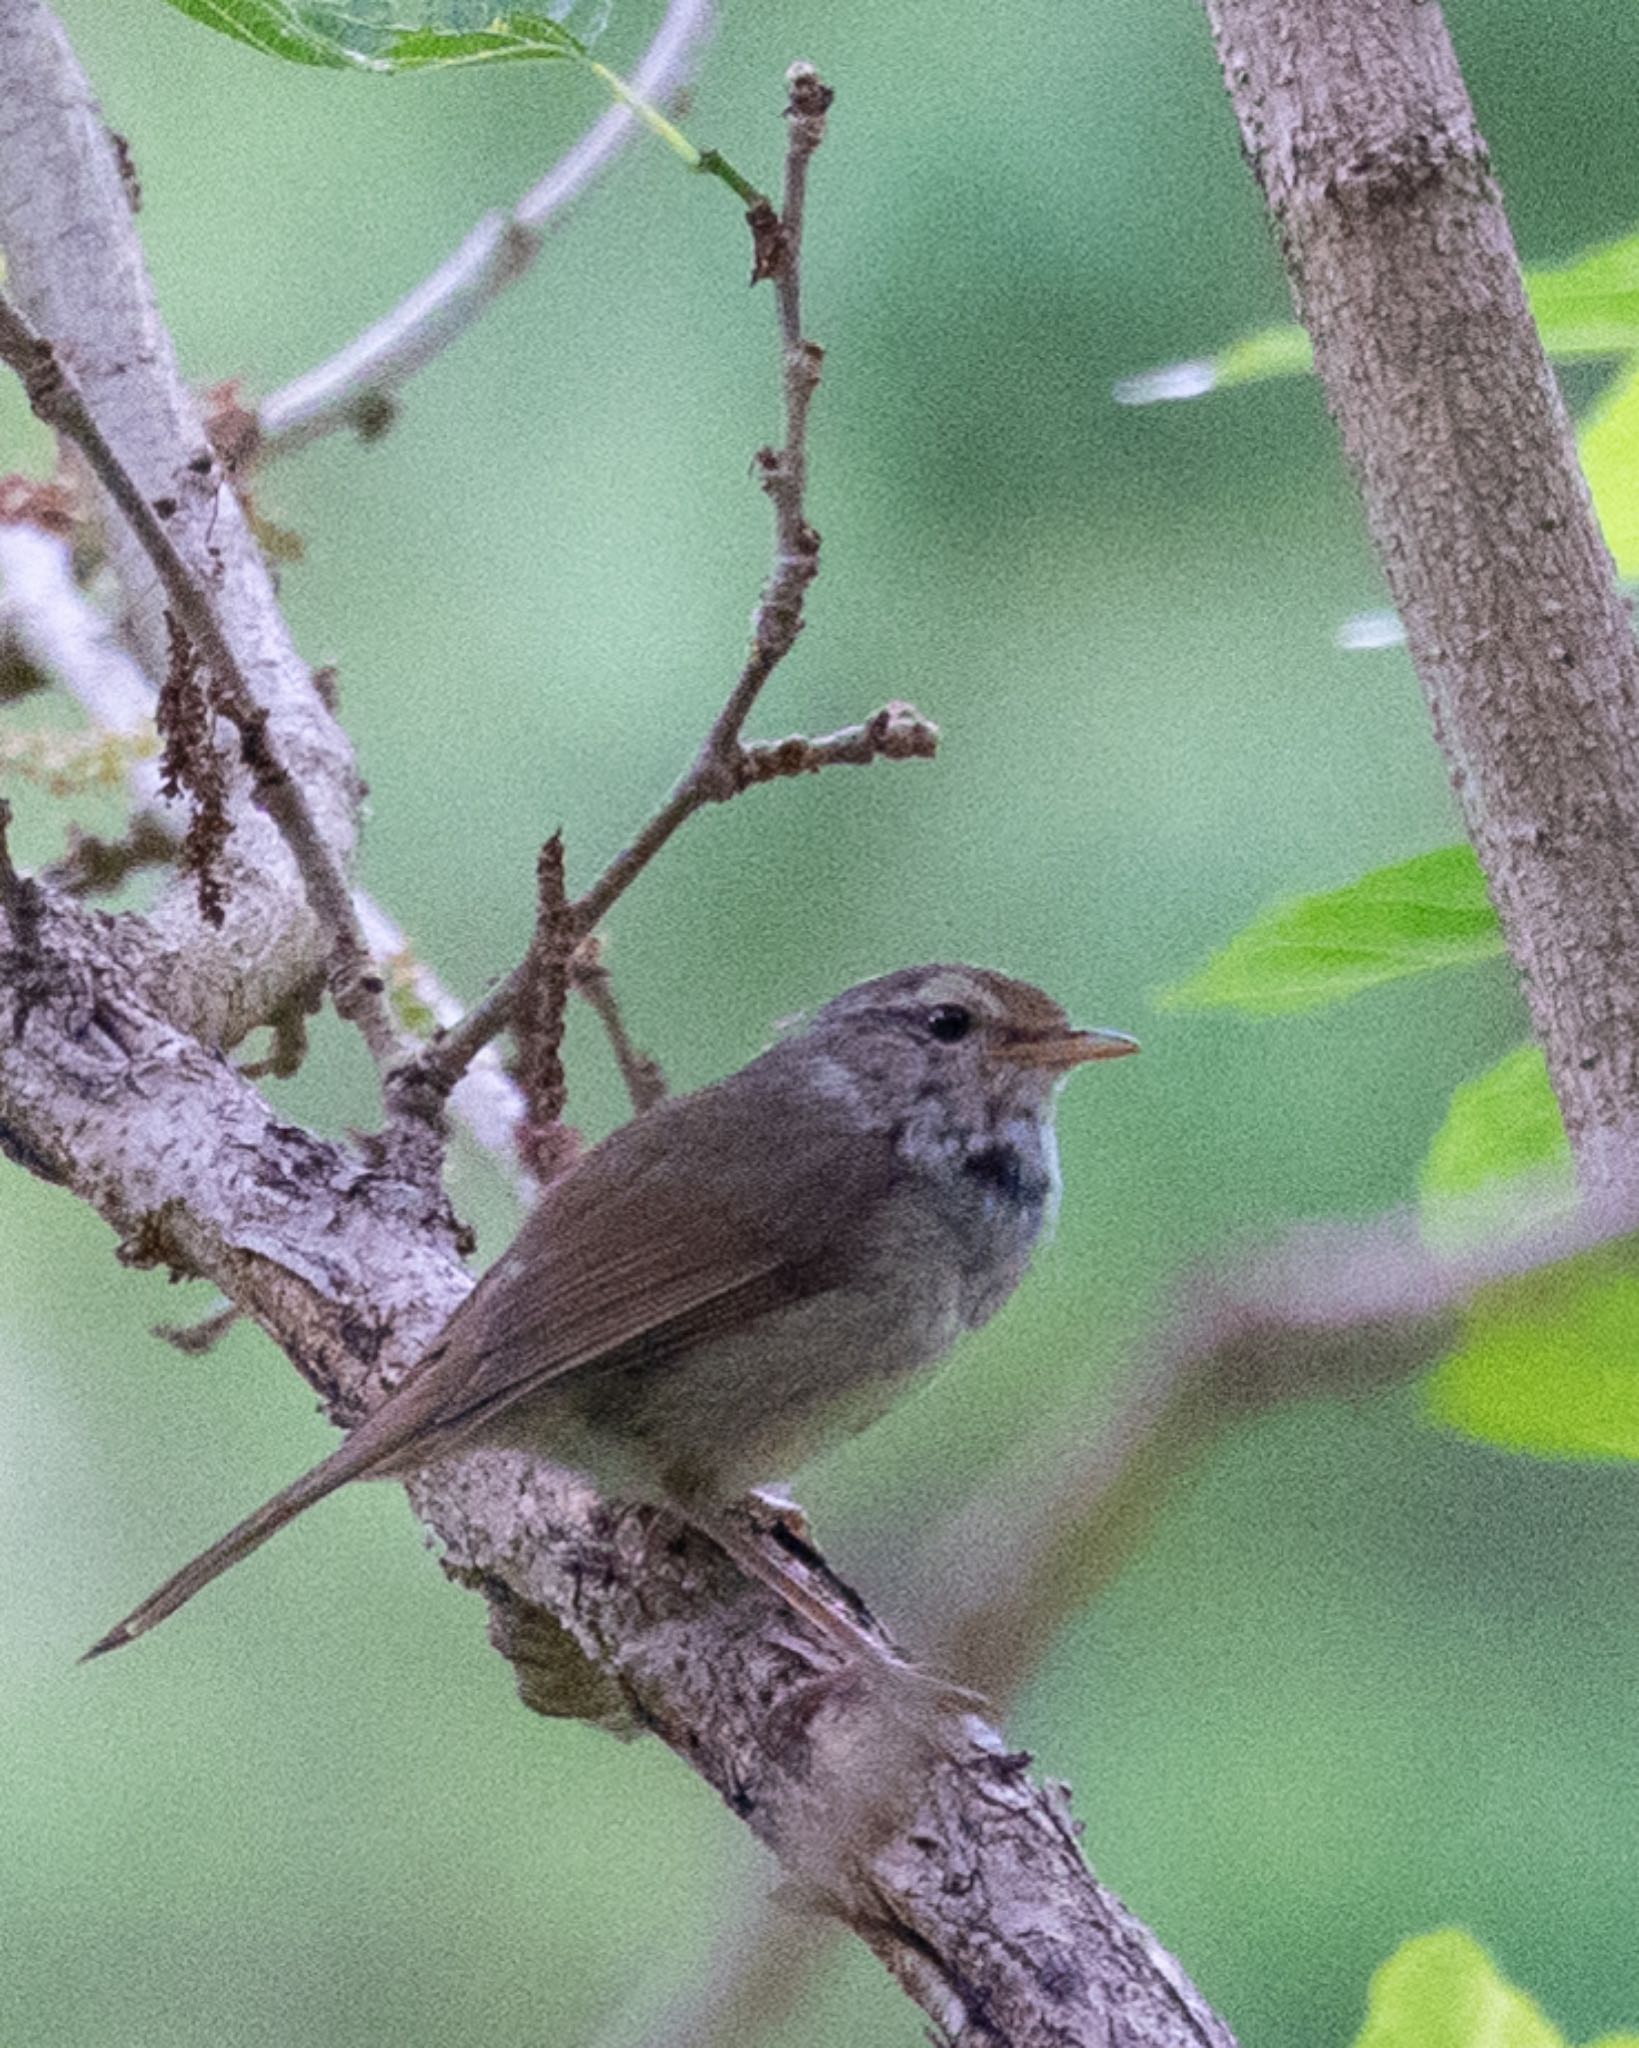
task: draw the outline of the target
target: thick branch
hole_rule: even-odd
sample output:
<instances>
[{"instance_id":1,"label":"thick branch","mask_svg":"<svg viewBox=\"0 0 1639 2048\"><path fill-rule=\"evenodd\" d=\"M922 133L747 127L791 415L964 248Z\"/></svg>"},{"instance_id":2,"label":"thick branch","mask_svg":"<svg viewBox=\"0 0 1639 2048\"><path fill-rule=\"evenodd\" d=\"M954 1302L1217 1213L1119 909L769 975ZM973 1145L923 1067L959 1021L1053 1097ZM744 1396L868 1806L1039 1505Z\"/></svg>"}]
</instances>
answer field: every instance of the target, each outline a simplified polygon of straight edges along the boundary
<instances>
[{"instance_id":1,"label":"thick branch","mask_svg":"<svg viewBox=\"0 0 1639 2048\"><path fill-rule=\"evenodd\" d=\"M620 1699L715 1785L817 1900L856 1929L951 2033L1050 2047L1178 2048L1230 2040L1163 1950L1088 1873L1064 1808L975 1720L934 1746L861 1683L838 1681L829 1647L710 1548L649 1511L610 1509L570 1476L529 1457L484 1452L431 1469L413 1487L419 1509L447 1546L447 1566L515 1614L535 1615L591 1659ZM0 1136L11 1156L90 1201L121 1231L129 1261L169 1263L208 1279L263 1324L342 1417L354 1417L422 1352L468 1283L435 1234L409 1228L395 1185L338 1147L291 1127L237 1074L132 994L119 925L48 897L3 924L9 951L0 986Z\"/></svg>"},{"instance_id":2,"label":"thick branch","mask_svg":"<svg viewBox=\"0 0 1639 2048\"><path fill-rule=\"evenodd\" d=\"M166 530L197 581L208 586L217 618L336 859L346 865L353 848L358 787L352 754L289 639L262 559L232 493L190 467L209 447L153 298L116 155L88 83L44 0L0 0L0 236L11 294L32 326L51 338L125 470L144 499L176 502ZM201 922L190 887L175 885L151 914L157 947L172 960L169 997L176 1021L214 1043L231 1044L280 1008L323 962L324 936L293 884L293 866L275 826L255 809L242 776L227 855L227 919L219 933ZM122 517L110 514L106 540L129 607L128 630L146 672L163 676L167 659L164 593L146 554Z\"/></svg>"},{"instance_id":3,"label":"thick branch","mask_svg":"<svg viewBox=\"0 0 1639 2048\"><path fill-rule=\"evenodd\" d=\"M1639 1174L1639 817L1639 654L1576 460L1570 427L1527 308L1510 231L1439 8L1400 0L1205 0L1245 145L1278 227L1295 292L1458 795L1533 1014L1585 1184L1617 1186Z\"/></svg>"},{"instance_id":4,"label":"thick branch","mask_svg":"<svg viewBox=\"0 0 1639 2048\"><path fill-rule=\"evenodd\" d=\"M0 290L0 357L18 376L36 416L77 448L161 579L170 615L209 669L211 704L230 720L239 734L241 760L250 776L254 801L274 820L295 861L308 901L325 937L330 984L339 1013L357 1025L379 1066L386 1069L399 1050L378 976L353 909L349 884L302 787L284 762L282 747L216 614L212 600L173 540L165 522L180 508L171 497L150 505L110 444L51 343L33 331ZM198 478L222 487L214 456L205 449L187 466Z\"/></svg>"}]
</instances>

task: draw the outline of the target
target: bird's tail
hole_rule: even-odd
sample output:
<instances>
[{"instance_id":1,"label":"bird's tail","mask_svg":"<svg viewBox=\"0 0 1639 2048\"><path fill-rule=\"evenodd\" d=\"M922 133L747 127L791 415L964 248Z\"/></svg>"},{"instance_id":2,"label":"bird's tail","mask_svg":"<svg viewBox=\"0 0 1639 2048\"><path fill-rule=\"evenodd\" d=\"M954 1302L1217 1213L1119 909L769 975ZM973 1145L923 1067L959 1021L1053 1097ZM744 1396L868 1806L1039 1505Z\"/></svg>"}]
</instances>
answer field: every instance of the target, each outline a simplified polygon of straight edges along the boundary
<instances>
[{"instance_id":1,"label":"bird's tail","mask_svg":"<svg viewBox=\"0 0 1639 2048\"><path fill-rule=\"evenodd\" d=\"M134 1640L180 1609L202 1588L259 1547L291 1520L345 1483L380 1465L392 1446L381 1441L386 1432L366 1421L331 1455L290 1484L182 1568L88 1650L80 1661L90 1661Z\"/></svg>"}]
</instances>

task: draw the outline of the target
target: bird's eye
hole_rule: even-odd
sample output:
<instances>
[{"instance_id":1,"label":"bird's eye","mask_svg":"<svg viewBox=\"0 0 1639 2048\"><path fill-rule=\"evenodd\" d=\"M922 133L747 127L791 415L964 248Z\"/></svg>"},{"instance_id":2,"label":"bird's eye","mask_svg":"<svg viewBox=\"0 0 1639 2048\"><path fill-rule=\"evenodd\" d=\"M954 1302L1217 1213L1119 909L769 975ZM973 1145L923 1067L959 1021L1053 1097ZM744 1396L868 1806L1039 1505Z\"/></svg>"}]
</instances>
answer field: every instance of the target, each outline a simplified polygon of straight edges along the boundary
<instances>
[{"instance_id":1,"label":"bird's eye","mask_svg":"<svg viewBox=\"0 0 1639 2048\"><path fill-rule=\"evenodd\" d=\"M952 1044L964 1039L971 1031L974 1021L972 1012L961 1005L945 1004L931 1008L925 1021L929 1032L940 1043Z\"/></svg>"}]
</instances>

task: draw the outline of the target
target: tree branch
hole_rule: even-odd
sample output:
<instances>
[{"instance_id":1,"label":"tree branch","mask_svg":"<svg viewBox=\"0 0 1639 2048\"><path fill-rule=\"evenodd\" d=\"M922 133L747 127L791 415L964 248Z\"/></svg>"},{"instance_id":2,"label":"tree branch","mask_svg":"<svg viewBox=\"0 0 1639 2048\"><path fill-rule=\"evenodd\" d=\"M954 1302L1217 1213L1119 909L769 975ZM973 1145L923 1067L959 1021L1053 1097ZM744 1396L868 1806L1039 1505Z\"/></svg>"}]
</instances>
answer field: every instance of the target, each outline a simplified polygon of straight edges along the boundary
<instances>
[{"instance_id":1,"label":"tree branch","mask_svg":"<svg viewBox=\"0 0 1639 2048\"><path fill-rule=\"evenodd\" d=\"M477 223L456 251L394 309L329 360L264 399L257 411L257 446L261 458L284 454L345 426L371 437L391 422L401 388L473 325L533 264L549 227L641 131L636 116L622 104L611 107L553 169L508 214L492 213ZM712 0L670 0L665 17L631 81L636 97L662 103L680 88L712 27Z\"/></svg>"},{"instance_id":2,"label":"tree branch","mask_svg":"<svg viewBox=\"0 0 1639 2048\"><path fill-rule=\"evenodd\" d=\"M822 738L746 744L741 737L746 720L769 678L801 632L806 594L818 571L820 538L806 520L807 422L824 352L802 335L801 264L808 166L823 137L832 94L809 66L798 63L788 72L788 144L782 216L775 222L756 220L758 276L772 278L777 300L785 426L783 446L759 450L756 467L775 514L775 561L753 617L752 646L744 666L689 769L654 815L572 907L570 914L580 935L590 936L618 899L689 818L710 803L726 801L755 783L818 770L826 765L933 757L938 730L906 703L893 702L864 724ZM508 1025L526 972L521 964L417 1062L417 1084L446 1089L478 1051Z\"/></svg>"},{"instance_id":3,"label":"tree branch","mask_svg":"<svg viewBox=\"0 0 1639 2048\"><path fill-rule=\"evenodd\" d=\"M45 0L0 0L0 232L11 295L35 330L48 335L141 497L177 502L167 531L197 581L209 588L216 617L337 862L351 861L359 782L350 749L291 643L263 563L236 500L189 469L208 444L152 295L119 164L90 88ZM250 802L249 779L236 771L230 798L236 828L226 854L227 916L219 932L201 921L191 887L172 886L148 917L174 1021L212 1043L230 1046L286 1003L323 962L324 934L292 883L293 865L276 828ZM123 518L110 514L105 541L129 608L128 635L148 675L164 675L167 658L164 596L148 558Z\"/></svg>"},{"instance_id":4,"label":"tree branch","mask_svg":"<svg viewBox=\"0 0 1639 2048\"><path fill-rule=\"evenodd\" d=\"M634 1115L643 1115L667 1095L667 1083L660 1062L639 1049L631 1039L618 1002L600 938L594 932L582 941L571 963L573 986L600 1020L609 1042Z\"/></svg>"},{"instance_id":5,"label":"tree branch","mask_svg":"<svg viewBox=\"0 0 1639 2048\"><path fill-rule=\"evenodd\" d=\"M70 546L64 538L27 525L0 523L0 591L21 650L77 703L96 730L127 738L152 729L157 692L135 661L118 645L101 615L74 580ZM355 890L353 904L371 956L382 968L394 1006L403 1010L406 1027L424 1033L453 1025L465 1008L414 950L404 931L368 893ZM450 1110L524 1197L533 1189L518 1160L514 1136L524 1109L520 1092L488 1048L460 1078L449 1099ZM131 858L158 861L174 855L181 831L177 805L161 796L156 758L133 758L127 772L133 813ZM88 886L111 887L119 880L119 849L99 848L99 868L83 877ZM84 865L79 854L70 854L76 871Z\"/></svg>"},{"instance_id":6,"label":"tree branch","mask_svg":"<svg viewBox=\"0 0 1639 2048\"><path fill-rule=\"evenodd\" d=\"M326 938L326 974L338 1012L358 1027L380 1070L386 1071L402 1050L384 1001L384 988L355 915L347 879L301 787L284 762L281 747L208 597L164 524L179 508L177 499L163 498L150 505L111 446L50 341L36 334L0 289L0 357L16 374L37 417L78 449L161 578L171 615L210 671L209 705L227 717L239 733L241 761L250 775L254 801L274 820L295 860L310 905ZM208 448L192 457L188 469L215 494L226 488ZM214 750L214 739L207 730L201 744Z\"/></svg>"},{"instance_id":7,"label":"tree branch","mask_svg":"<svg viewBox=\"0 0 1639 2048\"><path fill-rule=\"evenodd\" d=\"M993 1733L972 1717L933 1740L875 1689L869 1668L838 1670L829 1644L713 1549L652 1510L612 1508L541 1459L492 1451L451 1460L419 1475L411 1490L456 1575L483 1587L503 1623L559 1644L530 1664L537 1701L546 1656L596 1666L596 1690L667 1740L745 1817L812 1897L854 1927L949 2033L1043 2048L1226 2048L1230 2038L1172 1961L1086 1870L1061 1794L1035 1786ZM132 917L111 919L19 877L0 886L0 1144L13 1159L87 1200L121 1232L125 1261L200 1275L262 1324L344 1421L358 1417L423 1354L468 1286L439 1217L369 1158L290 1125L243 1076L180 1024L150 926ZM187 513L185 472L201 444L156 430L119 431L90 386L87 401L143 501L175 493ZM253 554L215 562L208 520L187 515L183 557L284 741L283 705L264 692L225 589L255 566ZM81 375L78 348L102 346L104 396L119 389L113 361L133 343L132 305L114 306L99 337L24 301ZM779 561L764 598L772 640L794 638L811 561L795 581ZM0 55L9 56L20 30L56 32L37 0L0 0ZM95 239L97 195L79 192L57 228ZM296 898L291 862L280 856L267 909L288 921ZM340 833L317 829L340 862L350 850L351 810L342 804ZM76 73L62 88L76 123L92 115ZM802 73L793 83L793 120L815 118ZM737 750L743 713L732 700L718 729ZM19 156L0 147L0 182L14 195ZM325 738L328 712L304 725L293 700L294 732ZM8 66L0 123L14 112L18 70ZM315 768L321 798L353 793ZM157 673L159 640L151 630L142 658ZM132 403L154 398L132 365ZM227 493L210 515L237 524ZM169 350L156 320L151 340L166 366ZM791 553L812 554L805 528Z\"/></svg>"},{"instance_id":8,"label":"tree branch","mask_svg":"<svg viewBox=\"0 0 1639 2048\"><path fill-rule=\"evenodd\" d=\"M1639 1182L1639 892L1639 652L1577 464L1570 426L1527 307L1510 230L1439 7L1395 0L1205 0L1244 144L1279 231L1293 287L1451 774L1532 1012L1584 1183L1591 1188Z\"/></svg>"}]
</instances>

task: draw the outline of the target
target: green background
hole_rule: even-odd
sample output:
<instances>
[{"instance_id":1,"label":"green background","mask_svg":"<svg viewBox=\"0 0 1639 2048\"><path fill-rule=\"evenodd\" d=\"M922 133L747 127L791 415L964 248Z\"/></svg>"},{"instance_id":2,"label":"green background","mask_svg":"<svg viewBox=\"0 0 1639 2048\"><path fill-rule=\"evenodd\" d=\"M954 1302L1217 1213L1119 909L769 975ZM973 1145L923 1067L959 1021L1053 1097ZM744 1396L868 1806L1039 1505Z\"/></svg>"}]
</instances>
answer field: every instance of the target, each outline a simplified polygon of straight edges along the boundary
<instances>
[{"instance_id":1,"label":"green background","mask_svg":"<svg viewBox=\"0 0 1639 2048\"><path fill-rule=\"evenodd\" d=\"M923 958L972 957L1045 981L1082 1018L1139 1032L1144 1059L1081 1077L1064 1102L1065 1218L1024 1295L931 1391L805 1477L801 1491L831 1552L893 1613L920 1535L1033 1435L1093 1432L1182 1262L1289 1220L1401 1200L1452 1088L1518 1040L1522 1015L1503 968L1434 978L1293 1022L1154 1015L1150 999L1274 895L1327 885L1453 837L1455 816L1405 657L1336 652L1334 627L1382 593L1316 388L1295 382L1135 413L1111 404L1112 380L1282 314L1285 289L1192 4L730 5L694 89L688 132L772 181L785 65L809 56L839 90L811 211L809 324L829 353L813 430L813 514L827 541L808 632L754 721L760 733L828 729L905 694L944 727L941 761L769 788L694 824L612 920L613 961L633 1025L685 1085L739 1064L778 1017L873 971ZM187 1360L147 1334L209 1299L118 1268L105 1225L11 1169L0 1180L0 2041L7 2048L480 2048L667 2038L667 2015L775 1876L744 1828L669 1754L526 1716L471 1598L446 1586L393 1491L338 1498L148 1645L88 1671L72 1659L137 1596L328 1444L309 1397L254 1332ZM1251 2043L1307 2048L1354 2033L1370 1970L1408 1933L1468 1925L1577 2040L1639 2019L1639 1772L1634 1771L1639 1503L1631 1467L1538 1465L1436 1431L1408 1393L1272 1416L1218 1450L1109 1593L1065 1629L1011 1727L1077 1793L1092 1858ZM337 438L268 474L261 504L308 543L283 586L305 652L339 664L345 713L372 789L364 874L454 985L471 994L516 958L528 928L534 850L557 823L584 881L669 784L734 674L768 545L748 458L777 423L771 304L746 290L747 240L729 197L652 145L634 152L552 237L535 272L411 390L401 427L376 447ZM64 0L63 15L144 180L143 234L188 373L268 389L335 347L432 267L480 212L520 193L600 107L588 82L541 66L386 82L282 68L140 0ZM1613 0L1467 0L1447 8L1528 261L1550 261L1639 222L1639 14ZM921 2020L861 1950L840 1949L778 2043L917 2042ZM329 1028L287 1102L332 1130L372 1114L357 1049ZM605 1054L583 1020L572 1036L574 1115L594 1131L621 1112ZM463 1160L457 1194L495 1249L508 1212L482 1165ZM656 9L623 0L600 54L629 63ZM45 801L21 790L26 830L45 846Z\"/></svg>"}]
</instances>

